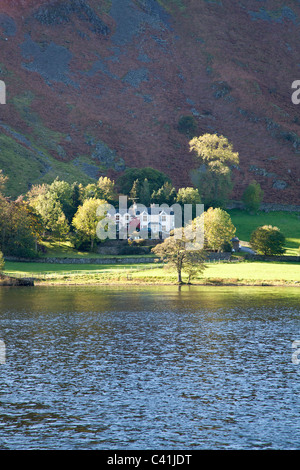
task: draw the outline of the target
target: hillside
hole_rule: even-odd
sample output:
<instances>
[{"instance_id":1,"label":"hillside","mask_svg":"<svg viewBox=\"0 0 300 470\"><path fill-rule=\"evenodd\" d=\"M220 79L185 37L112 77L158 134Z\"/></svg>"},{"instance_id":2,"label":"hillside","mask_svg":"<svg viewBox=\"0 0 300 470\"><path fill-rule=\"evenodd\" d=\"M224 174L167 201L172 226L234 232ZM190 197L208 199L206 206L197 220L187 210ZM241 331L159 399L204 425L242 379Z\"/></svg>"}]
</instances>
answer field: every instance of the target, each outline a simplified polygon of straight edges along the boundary
<instances>
[{"instance_id":1,"label":"hillside","mask_svg":"<svg viewBox=\"0 0 300 470\"><path fill-rule=\"evenodd\" d=\"M69 180L87 182L103 174L116 178L127 167L153 167L170 175L176 187L191 185L191 171L198 166L188 148L189 137L178 130L178 122L182 116L194 116L197 134L212 132L226 135L240 155L240 166L234 169L235 189L232 198L238 200L249 181L255 178L265 190L265 202L289 204L300 204L299 182L300 178L300 108L291 101L291 83L299 78L299 59L297 47L300 29L300 1L214 0L61 0L52 1L0 0L0 79L5 81L7 88L7 104L0 107L0 166L9 177L9 192L14 195L27 191L32 183L51 181L57 175Z\"/></svg>"}]
</instances>

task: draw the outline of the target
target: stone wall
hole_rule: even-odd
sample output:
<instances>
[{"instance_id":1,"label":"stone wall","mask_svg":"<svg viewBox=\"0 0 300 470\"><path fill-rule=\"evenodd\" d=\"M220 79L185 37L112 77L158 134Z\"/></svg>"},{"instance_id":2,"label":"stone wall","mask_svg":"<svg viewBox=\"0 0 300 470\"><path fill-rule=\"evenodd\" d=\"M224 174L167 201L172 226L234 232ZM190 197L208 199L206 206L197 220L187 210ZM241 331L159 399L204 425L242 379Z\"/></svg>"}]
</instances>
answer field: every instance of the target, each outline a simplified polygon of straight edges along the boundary
<instances>
[{"instance_id":1,"label":"stone wall","mask_svg":"<svg viewBox=\"0 0 300 470\"><path fill-rule=\"evenodd\" d=\"M274 256L276 255L271 256L267 255L247 254L244 258L248 260L259 261L266 261L295 262L300 262L300 256Z\"/></svg>"},{"instance_id":2,"label":"stone wall","mask_svg":"<svg viewBox=\"0 0 300 470\"><path fill-rule=\"evenodd\" d=\"M300 206L298 205L275 204L272 203L262 203L260 206L260 210L265 212L278 211L296 212L300 212ZM244 203L241 201L230 201L226 206L228 210L233 209L239 209L244 210L245 208Z\"/></svg>"}]
</instances>

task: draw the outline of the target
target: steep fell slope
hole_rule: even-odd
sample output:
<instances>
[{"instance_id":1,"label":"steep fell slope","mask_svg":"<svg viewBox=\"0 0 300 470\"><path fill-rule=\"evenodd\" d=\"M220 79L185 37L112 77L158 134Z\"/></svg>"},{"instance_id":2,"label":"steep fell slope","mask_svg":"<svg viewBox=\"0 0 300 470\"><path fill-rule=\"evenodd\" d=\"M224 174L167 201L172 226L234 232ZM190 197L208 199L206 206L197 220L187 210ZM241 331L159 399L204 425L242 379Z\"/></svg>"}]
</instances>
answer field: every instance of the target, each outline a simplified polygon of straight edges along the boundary
<instances>
[{"instance_id":1,"label":"steep fell slope","mask_svg":"<svg viewBox=\"0 0 300 470\"><path fill-rule=\"evenodd\" d=\"M177 130L181 116L193 116L198 134L215 132L226 135L240 155L240 166L234 169L235 189L232 198L239 199L248 182L255 178L264 188L266 202L299 204L300 159L299 108L291 102L291 83L299 78L299 60L297 48L300 20L300 1L213 0L58 0L52 1L0 0L0 79L5 81L7 88L7 104L0 107L0 166L10 177L10 190L13 195L26 191L32 183L49 181L58 175L70 180L90 181L104 173L116 178L126 167L151 166L169 174L177 188L191 184L191 170L197 168L197 163L189 150L189 138Z\"/></svg>"}]
</instances>

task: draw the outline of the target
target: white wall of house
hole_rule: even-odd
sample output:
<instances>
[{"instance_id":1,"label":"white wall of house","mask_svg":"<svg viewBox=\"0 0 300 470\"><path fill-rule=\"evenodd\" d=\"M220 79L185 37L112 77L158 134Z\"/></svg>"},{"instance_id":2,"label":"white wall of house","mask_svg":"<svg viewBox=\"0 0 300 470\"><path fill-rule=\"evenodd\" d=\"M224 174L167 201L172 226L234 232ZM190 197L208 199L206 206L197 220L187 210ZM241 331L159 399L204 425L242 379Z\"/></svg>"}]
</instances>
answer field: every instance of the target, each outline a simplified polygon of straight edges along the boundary
<instances>
[{"instance_id":1,"label":"white wall of house","mask_svg":"<svg viewBox=\"0 0 300 470\"><path fill-rule=\"evenodd\" d=\"M155 231L159 232L160 231L169 233L170 231L174 229L175 223L174 218L174 214L169 214L163 211L159 213L151 213L144 211L139 214L135 216L132 214L127 213L121 214L117 212L114 216L112 216L120 228L126 227L134 217L140 220L140 230L147 230L150 225L154 233Z\"/></svg>"}]
</instances>

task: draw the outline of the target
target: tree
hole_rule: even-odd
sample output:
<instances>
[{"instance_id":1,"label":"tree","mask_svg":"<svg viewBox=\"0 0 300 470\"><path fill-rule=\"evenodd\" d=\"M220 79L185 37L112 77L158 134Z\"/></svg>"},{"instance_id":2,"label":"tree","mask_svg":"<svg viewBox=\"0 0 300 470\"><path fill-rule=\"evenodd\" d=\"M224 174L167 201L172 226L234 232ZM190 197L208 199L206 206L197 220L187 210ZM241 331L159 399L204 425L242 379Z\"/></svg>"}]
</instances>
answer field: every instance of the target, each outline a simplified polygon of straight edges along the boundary
<instances>
[{"instance_id":1,"label":"tree","mask_svg":"<svg viewBox=\"0 0 300 470\"><path fill-rule=\"evenodd\" d=\"M265 255L279 255L285 252L284 244L285 246L285 236L281 233L279 228L274 226L269 225L265 225L258 228L252 232L250 239L250 244L253 249L259 253Z\"/></svg>"},{"instance_id":2,"label":"tree","mask_svg":"<svg viewBox=\"0 0 300 470\"><path fill-rule=\"evenodd\" d=\"M38 249L38 244L41 240L43 232L43 227L42 220L41 216L37 213L29 203L29 202L24 200L23 197L19 197L17 201L20 205L22 205L24 213L26 213L28 221L28 225L32 235L35 241L35 250L37 253Z\"/></svg>"},{"instance_id":3,"label":"tree","mask_svg":"<svg viewBox=\"0 0 300 470\"><path fill-rule=\"evenodd\" d=\"M23 257L34 257L36 254L36 244L35 235L32 229L32 221L22 200L12 201L7 200L1 197L0 202L0 249L5 255L9 255Z\"/></svg>"},{"instance_id":4,"label":"tree","mask_svg":"<svg viewBox=\"0 0 300 470\"><path fill-rule=\"evenodd\" d=\"M191 187L188 187L184 188L180 188L177 193L177 202L183 205L186 204L193 204L191 205L201 204L201 198L198 189Z\"/></svg>"},{"instance_id":5,"label":"tree","mask_svg":"<svg viewBox=\"0 0 300 470\"><path fill-rule=\"evenodd\" d=\"M193 171L194 183L198 186L199 192L206 206L218 207L222 207L225 203L229 195L233 188L233 184L231 180L231 167L239 164L239 157L237 152L233 152L233 148L226 137L215 134L205 134L199 137L194 137L189 143L190 151L194 151L196 157L201 163L200 171Z\"/></svg>"},{"instance_id":6,"label":"tree","mask_svg":"<svg viewBox=\"0 0 300 470\"><path fill-rule=\"evenodd\" d=\"M196 135L197 129L197 123L194 117L186 115L187 116L181 116L178 123L178 131L186 135L190 138L191 138Z\"/></svg>"},{"instance_id":7,"label":"tree","mask_svg":"<svg viewBox=\"0 0 300 470\"><path fill-rule=\"evenodd\" d=\"M49 186L49 191L59 202L61 206L62 211L70 224L75 212L73 205L73 188L71 184L65 181L61 180L57 177Z\"/></svg>"},{"instance_id":8,"label":"tree","mask_svg":"<svg viewBox=\"0 0 300 470\"><path fill-rule=\"evenodd\" d=\"M130 191L129 198L133 203L137 201L139 199L138 197L140 186L139 180L137 178L134 182L132 187Z\"/></svg>"},{"instance_id":9,"label":"tree","mask_svg":"<svg viewBox=\"0 0 300 470\"><path fill-rule=\"evenodd\" d=\"M170 237L167 238L161 243L152 248L152 252L156 255L170 267L175 268L177 272L177 280L180 285L182 282L182 271L186 271L189 276L189 281L193 275L194 276L196 272L203 272L205 267L204 265L205 255L203 250L200 245L190 241L190 237L186 237L185 234L181 234L181 229L175 229ZM191 249L190 243L192 243L194 249ZM193 263L194 268L191 267Z\"/></svg>"},{"instance_id":10,"label":"tree","mask_svg":"<svg viewBox=\"0 0 300 470\"><path fill-rule=\"evenodd\" d=\"M97 193L97 198L106 200L107 202L112 204L117 202L118 197L115 186L115 182L109 178L105 176L101 176L98 181L97 185L99 189Z\"/></svg>"},{"instance_id":11,"label":"tree","mask_svg":"<svg viewBox=\"0 0 300 470\"><path fill-rule=\"evenodd\" d=\"M0 251L0 275L3 272L5 265L4 257L2 251Z\"/></svg>"},{"instance_id":12,"label":"tree","mask_svg":"<svg viewBox=\"0 0 300 470\"><path fill-rule=\"evenodd\" d=\"M82 184L80 183L74 182L72 185L72 216L71 221L78 209L78 207L82 204L83 200L84 189Z\"/></svg>"},{"instance_id":13,"label":"tree","mask_svg":"<svg viewBox=\"0 0 300 470\"><path fill-rule=\"evenodd\" d=\"M95 198L98 199L103 199L112 204L117 202L118 196L115 187L115 183L110 178L101 176L97 183L91 183L87 185L84 189L83 194L83 199Z\"/></svg>"},{"instance_id":14,"label":"tree","mask_svg":"<svg viewBox=\"0 0 300 470\"><path fill-rule=\"evenodd\" d=\"M122 175L117 179L117 185L120 192L128 196L135 180L137 180L141 183L147 178L149 183L150 191L150 195L154 191L158 190L166 181L171 182L170 178L164 173L149 167L139 169L137 168L130 168L126 169Z\"/></svg>"},{"instance_id":15,"label":"tree","mask_svg":"<svg viewBox=\"0 0 300 470\"><path fill-rule=\"evenodd\" d=\"M39 194L36 198L31 201L31 205L40 216L43 224L44 230L44 236L46 231L55 232L57 228L57 224L59 219L64 215L62 208L62 206L55 193L51 191L47 191L47 192Z\"/></svg>"},{"instance_id":16,"label":"tree","mask_svg":"<svg viewBox=\"0 0 300 470\"><path fill-rule=\"evenodd\" d=\"M141 187L139 196L139 200L140 204L142 204L147 207L149 207L151 201L150 186L147 178L145 178Z\"/></svg>"},{"instance_id":17,"label":"tree","mask_svg":"<svg viewBox=\"0 0 300 470\"><path fill-rule=\"evenodd\" d=\"M0 170L0 193L2 194L4 192L6 183L8 179L8 177L4 175L2 170Z\"/></svg>"},{"instance_id":18,"label":"tree","mask_svg":"<svg viewBox=\"0 0 300 470\"><path fill-rule=\"evenodd\" d=\"M58 240L64 239L69 232L70 228L67 220L63 212L62 212L52 227L52 232L54 236L58 238Z\"/></svg>"},{"instance_id":19,"label":"tree","mask_svg":"<svg viewBox=\"0 0 300 470\"><path fill-rule=\"evenodd\" d=\"M190 284L192 279L196 277L198 275L203 273L206 267L204 263L206 256L204 250L195 251L193 250L188 250L183 269L185 271L184 272L188 274L188 284Z\"/></svg>"},{"instance_id":20,"label":"tree","mask_svg":"<svg viewBox=\"0 0 300 470\"><path fill-rule=\"evenodd\" d=\"M86 199L83 203L78 209L73 219L72 223L76 230L78 231L79 235L89 239L90 241L90 249L93 250L94 242L97 237L96 228L98 223L100 219L97 215L97 210L99 206L106 203L107 201L93 198L89 198L91 199Z\"/></svg>"},{"instance_id":21,"label":"tree","mask_svg":"<svg viewBox=\"0 0 300 470\"><path fill-rule=\"evenodd\" d=\"M174 204L177 196L175 188L173 187L171 183L167 182L162 186L162 187L152 193L151 198L152 202L159 205L163 204L167 204L170 206Z\"/></svg>"},{"instance_id":22,"label":"tree","mask_svg":"<svg viewBox=\"0 0 300 470\"><path fill-rule=\"evenodd\" d=\"M231 220L230 216L227 212L220 208L210 208L200 216L200 219L203 219L204 225L204 235L205 241L207 248L216 251L220 252L225 243L229 241L234 237L236 230ZM197 220L196 218L194 222Z\"/></svg>"},{"instance_id":23,"label":"tree","mask_svg":"<svg viewBox=\"0 0 300 470\"><path fill-rule=\"evenodd\" d=\"M261 188L260 184L255 181L252 181L247 187L244 192L242 197L246 210L250 212L256 212L259 210L261 202L262 202L264 193L262 189Z\"/></svg>"}]
</instances>

